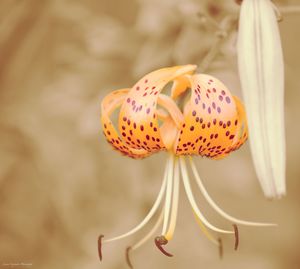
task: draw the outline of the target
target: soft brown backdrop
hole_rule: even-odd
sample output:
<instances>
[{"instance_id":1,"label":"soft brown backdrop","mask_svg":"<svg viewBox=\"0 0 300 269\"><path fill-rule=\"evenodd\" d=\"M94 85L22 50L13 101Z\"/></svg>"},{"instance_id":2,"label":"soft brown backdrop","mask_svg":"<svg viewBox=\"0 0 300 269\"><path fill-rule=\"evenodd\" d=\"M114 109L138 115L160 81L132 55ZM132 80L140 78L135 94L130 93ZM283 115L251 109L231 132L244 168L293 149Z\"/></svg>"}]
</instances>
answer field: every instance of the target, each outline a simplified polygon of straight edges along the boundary
<instances>
[{"instance_id":1,"label":"soft brown backdrop","mask_svg":"<svg viewBox=\"0 0 300 269\"><path fill-rule=\"evenodd\" d=\"M1 0L0 5L0 267L7 268L9 263L32 263L31 267L19 264L18 268L46 269L61 268L125 268L124 249L127 245L134 243L141 235L105 246L103 263L99 264L96 245L98 234L103 233L109 237L126 231L140 221L156 197L162 178L166 154L162 153L141 161L127 159L111 149L102 136L99 122L100 102L104 95L114 89L130 86L142 75L159 67L188 63L199 64L214 40L214 27L201 24L197 11L204 11L219 22L227 15L239 11L234 1L124 0L93 0L79 1L57 0ZM224 236L225 256L221 262L218 258L217 249L201 234L183 192L181 196L179 218L175 238L167 247L176 256L171 259L160 254L151 241L131 255L136 268L220 268L295 269L300 267L299 203L300 199L299 164L300 150L299 103L300 97L299 32L300 18L299 14L286 14L280 24L286 67L286 95L287 173L288 195L283 200L270 202L264 198L254 172L248 145L224 160L212 161L198 158L197 165L210 193L223 208L234 215L244 218L279 223L279 228L240 228L241 242L239 251L234 253L232 238ZM235 44L236 34L232 33L207 71L221 78L235 94L240 95L236 64ZM211 210L199 194L199 206L212 222L230 228L231 224L224 221ZM300 1L281 1L275 2L280 5L293 5Z\"/></svg>"}]
</instances>

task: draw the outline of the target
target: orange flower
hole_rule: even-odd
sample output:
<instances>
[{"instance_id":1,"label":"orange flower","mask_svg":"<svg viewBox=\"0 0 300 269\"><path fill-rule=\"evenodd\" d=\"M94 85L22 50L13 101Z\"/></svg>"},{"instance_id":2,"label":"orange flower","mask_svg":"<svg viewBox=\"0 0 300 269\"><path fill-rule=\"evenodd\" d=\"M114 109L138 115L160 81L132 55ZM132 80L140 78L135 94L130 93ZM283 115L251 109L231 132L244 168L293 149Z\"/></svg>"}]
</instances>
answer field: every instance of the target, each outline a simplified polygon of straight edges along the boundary
<instances>
[{"instance_id":1,"label":"orange flower","mask_svg":"<svg viewBox=\"0 0 300 269\"><path fill-rule=\"evenodd\" d=\"M240 147L247 140L247 123L244 108L239 99L231 94L224 84L212 76L201 74L194 74L196 65L187 65L160 69L150 73L141 79L130 89L117 90L106 96L102 103L102 114L101 118L104 134L108 142L117 150L127 156L134 158L143 158L162 150L168 151L170 155L166 167L164 179L159 195L151 210L142 222L132 230L122 235L104 241L104 243L114 241L130 235L141 229L153 216L158 209L165 195L165 201L161 215L151 232L135 245L127 249L127 258L129 249L134 250L152 237L159 225L163 222L162 234L155 238L155 243L160 250L168 256L173 256L161 247L172 238L175 228L179 195L179 180L181 175L186 193L199 224L201 228L208 238L221 248L221 240L215 240L206 228L221 233L236 234L235 248L237 248L238 240L238 232L236 224L263 226L270 226L274 224L256 223L236 219L226 213L217 206L208 194L202 182L191 157L193 155L205 156L214 159L221 159ZM201 191L210 205L222 216L234 223L234 231L227 231L216 227L207 221L196 204L191 188L185 161L185 155L189 155L189 159L194 176ZM110 118L111 113L120 106L118 125L119 133L115 128ZM170 82L173 82L169 96L162 92ZM99 254L101 259L101 252L102 236L99 236Z\"/></svg>"}]
</instances>

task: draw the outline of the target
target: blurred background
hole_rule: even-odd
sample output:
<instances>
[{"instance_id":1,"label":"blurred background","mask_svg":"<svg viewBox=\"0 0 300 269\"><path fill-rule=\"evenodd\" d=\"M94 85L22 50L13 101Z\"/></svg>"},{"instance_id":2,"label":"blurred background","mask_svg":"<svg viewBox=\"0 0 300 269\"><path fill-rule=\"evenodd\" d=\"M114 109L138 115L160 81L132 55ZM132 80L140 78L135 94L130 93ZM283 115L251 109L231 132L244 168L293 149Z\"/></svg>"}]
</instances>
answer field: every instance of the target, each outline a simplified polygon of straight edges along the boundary
<instances>
[{"instance_id":1,"label":"blurred background","mask_svg":"<svg viewBox=\"0 0 300 269\"><path fill-rule=\"evenodd\" d=\"M126 246L134 244L152 225L147 226L141 233L124 240L105 245L103 251L103 263L98 262L97 239L99 234L104 234L108 238L127 231L140 221L146 214L155 199L161 184L166 157L165 153L156 154L144 160L133 160L122 156L106 143L100 127L100 102L105 95L114 89L132 86L144 74L161 67L191 63L201 65L205 56L216 41L217 24L223 25L227 18L236 18L240 7L234 1L164 0L88 0L84 1L56 0L0 0L0 268L107 268L111 269L126 268L124 252ZM224 260L218 259L218 250L204 237L196 223L185 195L181 192L178 223L174 240L169 243L167 249L176 256L169 258L163 256L151 241L131 254L132 263L138 268L242 268L273 269L286 268L295 269L300 267L300 213L299 209L300 199L300 145L299 141L300 91L299 73L300 69L299 38L300 13L285 14L280 26L285 59L286 81L287 181L288 195L280 201L268 201L264 198L254 171L248 144L224 160L212 161L202 158L196 158L198 169L211 195L225 211L240 218L279 223L279 228L240 227L241 244L237 253L233 249L233 238L224 235ZM217 52L205 72L216 76L223 81L234 94L241 96L236 64L236 26L232 26L217 48ZM195 192L201 209L212 223L230 229L231 225L211 210L199 193ZM273 1L280 6L291 6L300 3L296 0ZM216 26L209 18L217 21Z\"/></svg>"}]
</instances>

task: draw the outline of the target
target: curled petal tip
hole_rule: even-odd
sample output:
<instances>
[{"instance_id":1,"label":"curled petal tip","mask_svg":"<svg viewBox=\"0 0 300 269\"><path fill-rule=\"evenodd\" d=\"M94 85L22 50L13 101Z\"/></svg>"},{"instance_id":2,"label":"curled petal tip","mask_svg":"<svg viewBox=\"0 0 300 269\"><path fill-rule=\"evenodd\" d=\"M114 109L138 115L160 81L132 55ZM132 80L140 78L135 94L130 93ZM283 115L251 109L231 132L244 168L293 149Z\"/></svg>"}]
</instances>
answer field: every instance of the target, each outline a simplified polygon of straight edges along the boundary
<instances>
[{"instance_id":1,"label":"curled petal tip","mask_svg":"<svg viewBox=\"0 0 300 269\"><path fill-rule=\"evenodd\" d=\"M166 236L159 236L157 237L156 237L154 241L155 241L155 244L160 251L165 255L169 257L173 257L173 255L167 252L162 246L167 244L168 242L168 240L164 237Z\"/></svg>"}]
</instances>

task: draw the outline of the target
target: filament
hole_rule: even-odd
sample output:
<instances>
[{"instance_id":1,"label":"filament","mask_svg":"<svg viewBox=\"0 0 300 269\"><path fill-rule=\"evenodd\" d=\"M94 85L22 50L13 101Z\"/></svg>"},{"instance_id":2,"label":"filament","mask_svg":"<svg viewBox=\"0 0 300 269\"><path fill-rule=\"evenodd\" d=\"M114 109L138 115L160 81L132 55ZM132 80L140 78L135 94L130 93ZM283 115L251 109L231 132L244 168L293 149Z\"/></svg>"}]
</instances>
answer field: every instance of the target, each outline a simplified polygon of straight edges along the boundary
<instances>
[{"instance_id":1,"label":"filament","mask_svg":"<svg viewBox=\"0 0 300 269\"><path fill-rule=\"evenodd\" d=\"M169 242L172 238L175 230L176 225L178 209L179 193L179 176L180 178L179 172L179 168L178 159L176 156L175 163L174 174L174 178L173 193L172 202L171 217L169 226L168 230L165 235L166 238Z\"/></svg>"},{"instance_id":2,"label":"filament","mask_svg":"<svg viewBox=\"0 0 300 269\"><path fill-rule=\"evenodd\" d=\"M201 192L207 201L213 209L226 219L235 223L243 225L252 226L259 226L263 227L270 226L277 226L277 224L267 223L252 222L238 219L234 217L233 217L222 210L212 199L208 193L199 175L195 165L192 158L190 156L189 158L190 164L195 178Z\"/></svg>"},{"instance_id":3,"label":"filament","mask_svg":"<svg viewBox=\"0 0 300 269\"><path fill-rule=\"evenodd\" d=\"M131 247L132 250L135 250L139 248L140 247L150 239L154 234L158 228L161 224L163 219L163 211L162 211L158 219L153 227L148 234L144 237L138 242Z\"/></svg>"},{"instance_id":4,"label":"filament","mask_svg":"<svg viewBox=\"0 0 300 269\"><path fill-rule=\"evenodd\" d=\"M169 160L166 165L163 182L159 193L157 198L153 206L142 222L128 232L119 236L103 241L103 243L106 243L118 240L126 237L131 235L135 233L145 226L157 211L164 195L166 188L167 179L168 177Z\"/></svg>"},{"instance_id":5,"label":"filament","mask_svg":"<svg viewBox=\"0 0 300 269\"><path fill-rule=\"evenodd\" d=\"M235 232L217 228L207 221L207 220L203 215L197 206L196 202L193 195L189 181L188 175L184 158L183 157L179 157L180 163L181 172L183 180L185 190L189 201L191 205L193 210L197 216L206 227L210 228L210 229L220 233L232 234Z\"/></svg>"},{"instance_id":6,"label":"filament","mask_svg":"<svg viewBox=\"0 0 300 269\"><path fill-rule=\"evenodd\" d=\"M170 154L168 167L167 170L167 187L165 201L164 213L164 217L162 233L163 235L166 233L167 227L169 220L171 206L172 192L173 178L174 162L174 158L173 154Z\"/></svg>"},{"instance_id":7,"label":"filament","mask_svg":"<svg viewBox=\"0 0 300 269\"><path fill-rule=\"evenodd\" d=\"M220 245L220 244L219 240L216 240L212 234L208 231L206 227L201 221L196 214L194 210L193 213L194 213L197 223L199 226L201 230L208 239L213 243L218 246Z\"/></svg>"},{"instance_id":8,"label":"filament","mask_svg":"<svg viewBox=\"0 0 300 269\"><path fill-rule=\"evenodd\" d=\"M127 247L125 252L126 262L131 269L133 269L133 266L131 262L130 256L130 252L135 250L142 246L144 244L152 237L158 228L161 224L163 219L163 212L162 210L158 219L152 229L139 241L131 247L132 246Z\"/></svg>"}]
</instances>

